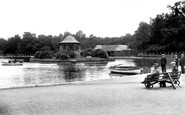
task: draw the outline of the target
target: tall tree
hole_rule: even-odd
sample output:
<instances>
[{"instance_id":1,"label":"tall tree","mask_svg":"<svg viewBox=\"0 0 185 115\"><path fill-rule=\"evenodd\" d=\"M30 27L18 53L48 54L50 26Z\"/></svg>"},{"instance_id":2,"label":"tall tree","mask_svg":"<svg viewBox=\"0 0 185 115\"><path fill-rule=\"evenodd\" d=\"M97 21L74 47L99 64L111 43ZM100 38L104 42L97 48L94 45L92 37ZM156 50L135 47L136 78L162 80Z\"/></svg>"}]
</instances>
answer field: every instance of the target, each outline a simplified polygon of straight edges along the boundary
<instances>
[{"instance_id":1,"label":"tall tree","mask_svg":"<svg viewBox=\"0 0 185 115\"><path fill-rule=\"evenodd\" d=\"M34 49L34 45L35 45L33 41L36 39L36 34L35 34L28 32L24 32L22 42L23 53L29 55L33 55L35 53Z\"/></svg>"}]
</instances>

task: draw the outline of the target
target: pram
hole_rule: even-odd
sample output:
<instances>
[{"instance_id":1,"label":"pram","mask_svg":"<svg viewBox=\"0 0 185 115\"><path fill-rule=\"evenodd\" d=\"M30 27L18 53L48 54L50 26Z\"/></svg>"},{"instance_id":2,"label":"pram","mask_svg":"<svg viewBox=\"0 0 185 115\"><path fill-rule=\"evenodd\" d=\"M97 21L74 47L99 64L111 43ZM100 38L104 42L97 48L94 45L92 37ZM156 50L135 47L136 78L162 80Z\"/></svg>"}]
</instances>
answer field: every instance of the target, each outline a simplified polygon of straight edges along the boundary
<instances>
[{"instance_id":1,"label":"pram","mask_svg":"<svg viewBox=\"0 0 185 115\"><path fill-rule=\"evenodd\" d=\"M164 84L169 83L173 85L171 86L175 89L176 89L175 85L178 85L180 88L180 83L179 79L181 75L181 72L177 71L179 72L174 72L176 73L172 72L162 73L157 76L153 77L146 77L144 81L142 82L145 86L147 88L153 88L155 84L159 83L161 87L161 84Z\"/></svg>"}]
</instances>

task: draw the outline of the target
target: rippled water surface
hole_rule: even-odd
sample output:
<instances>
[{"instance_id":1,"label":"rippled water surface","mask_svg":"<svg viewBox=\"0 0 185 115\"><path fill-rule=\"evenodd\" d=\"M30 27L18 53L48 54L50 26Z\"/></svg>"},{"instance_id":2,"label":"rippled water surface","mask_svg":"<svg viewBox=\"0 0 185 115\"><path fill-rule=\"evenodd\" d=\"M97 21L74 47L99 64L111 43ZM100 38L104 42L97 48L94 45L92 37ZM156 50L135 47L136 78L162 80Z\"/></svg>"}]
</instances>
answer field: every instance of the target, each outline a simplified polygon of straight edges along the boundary
<instances>
[{"instance_id":1,"label":"rippled water surface","mask_svg":"<svg viewBox=\"0 0 185 115\"><path fill-rule=\"evenodd\" d=\"M45 63L32 63L26 62L21 66L4 66L0 64L0 88L19 87L42 85L47 85L64 84L72 82L87 81L97 80L104 79L109 79L113 77L123 77L127 75L122 75L110 74L110 70L108 69L111 65L122 64L136 66L144 68L144 72L146 73L150 72L150 68L153 62L158 62L158 60L156 59L126 59L117 59L119 60L108 62L93 62L75 63L71 63L67 62L63 63L49 63L51 64ZM0 61L8 61L8 59L0 59Z\"/></svg>"}]
</instances>

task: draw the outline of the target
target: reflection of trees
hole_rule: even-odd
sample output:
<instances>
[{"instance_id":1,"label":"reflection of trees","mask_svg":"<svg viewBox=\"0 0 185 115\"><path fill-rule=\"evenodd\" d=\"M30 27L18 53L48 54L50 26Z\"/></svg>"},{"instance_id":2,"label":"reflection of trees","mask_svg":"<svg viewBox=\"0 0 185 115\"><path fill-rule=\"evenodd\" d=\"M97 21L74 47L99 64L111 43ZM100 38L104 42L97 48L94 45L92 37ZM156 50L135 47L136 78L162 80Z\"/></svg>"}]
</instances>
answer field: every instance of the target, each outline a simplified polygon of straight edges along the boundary
<instances>
[{"instance_id":1,"label":"reflection of trees","mask_svg":"<svg viewBox=\"0 0 185 115\"><path fill-rule=\"evenodd\" d=\"M137 65L135 66L143 68L143 73L150 73L151 72L151 68L154 63L156 63L160 64L159 60L160 61L159 59L134 59L133 62Z\"/></svg>"},{"instance_id":2,"label":"reflection of trees","mask_svg":"<svg viewBox=\"0 0 185 115\"><path fill-rule=\"evenodd\" d=\"M64 72L63 73L63 76L59 76L63 78L61 79L65 79L65 80L70 82L71 81L81 81L83 77L83 75L82 75L84 71L81 67L76 64L72 63L67 63L65 64L60 66L60 71Z\"/></svg>"},{"instance_id":3,"label":"reflection of trees","mask_svg":"<svg viewBox=\"0 0 185 115\"><path fill-rule=\"evenodd\" d=\"M133 61L136 65L138 67L150 67L155 63L156 63L160 64L158 59L134 59Z\"/></svg>"},{"instance_id":4,"label":"reflection of trees","mask_svg":"<svg viewBox=\"0 0 185 115\"><path fill-rule=\"evenodd\" d=\"M91 66L89 67L94 66L102 66L103 67L107 65L108 61L99 61L97 62L86 62L85 65L87 66Z\"/></svg>"}]
</instances>

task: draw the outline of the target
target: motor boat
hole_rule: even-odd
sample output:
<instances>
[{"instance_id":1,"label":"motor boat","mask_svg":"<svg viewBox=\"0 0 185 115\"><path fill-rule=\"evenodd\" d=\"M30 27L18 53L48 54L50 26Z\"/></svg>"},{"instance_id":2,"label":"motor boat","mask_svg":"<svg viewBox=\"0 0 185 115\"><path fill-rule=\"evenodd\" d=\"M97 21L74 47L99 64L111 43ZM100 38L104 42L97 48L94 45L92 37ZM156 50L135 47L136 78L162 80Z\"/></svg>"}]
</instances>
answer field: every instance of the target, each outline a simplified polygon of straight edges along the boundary
<instances>
[{"instance_id":1,"label":"motor boat","mask_svg":"<svg viewBox=\"0 0 185 115\"><path fill-rule=\"evenodd\" d=\"M120 65L116 65L112 66L109 68L112 73L116 73L127 74L141 74L142 72L142 68L131 66L126 66L122 64L118 64Z\"/></svg>"}]
</instances>

